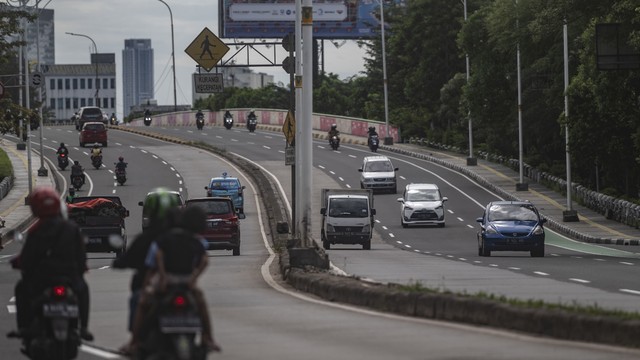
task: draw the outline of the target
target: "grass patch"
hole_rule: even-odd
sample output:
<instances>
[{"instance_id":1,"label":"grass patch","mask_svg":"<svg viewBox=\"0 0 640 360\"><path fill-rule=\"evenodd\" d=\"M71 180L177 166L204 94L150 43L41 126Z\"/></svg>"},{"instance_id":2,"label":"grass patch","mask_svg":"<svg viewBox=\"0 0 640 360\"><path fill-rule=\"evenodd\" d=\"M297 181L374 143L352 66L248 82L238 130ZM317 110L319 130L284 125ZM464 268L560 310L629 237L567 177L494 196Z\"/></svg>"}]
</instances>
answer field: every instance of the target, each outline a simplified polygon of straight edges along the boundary
<instances>
[{"instance_id":1,"label":"grass patch","mask_svg":"<svg viewBox=\"0 0 640 360\"><path fill-rule=\"evenodd\" d=\"M640 313L636 312L630 312L619 310L611 310L602 308L596 304L592 305L580 305L574 302L565 304L559 303L550 303L539 300L528 299L524 300L509 298L503 295L497 295L484 292L479 292L474 294L462 293L457 293L444 289L431 288L423 285L419 282L415 282L404 285L400 284L394 284L397 289L413 293L448 294L456 296L486 300L520 308L554 310L561 311L588 316L600 316L617 318L623 320L640 320Z\"/></svg>"},{"instance_id":2,"label":"grass patch","mask_svg":"<svg viewBox=\"0 0 640 360\"><path fill-rule=\"evenodd\" d=\"M0 149L0 180L1 180L7 177L13 176L13 168L10 160L8 156L4 150Z\"/></svg>"}]
</instances>

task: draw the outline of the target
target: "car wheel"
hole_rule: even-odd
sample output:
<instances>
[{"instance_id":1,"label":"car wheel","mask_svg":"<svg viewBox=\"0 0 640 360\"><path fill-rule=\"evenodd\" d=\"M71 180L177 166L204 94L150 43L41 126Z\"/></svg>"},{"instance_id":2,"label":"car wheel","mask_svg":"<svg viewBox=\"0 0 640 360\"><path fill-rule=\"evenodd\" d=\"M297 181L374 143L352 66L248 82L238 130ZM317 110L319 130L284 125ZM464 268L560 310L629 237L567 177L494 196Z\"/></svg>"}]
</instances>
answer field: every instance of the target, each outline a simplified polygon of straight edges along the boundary
<instances>
[{"instance_id":1,"label":"car wheel","mask_svg":"<svg viewBox=\"0 0 640 360\"><path fill-rule=\"evenodd\" d=\"M544 257L544 248L540 249L531 250L530 253L531 257Z\"/></svg>"},{"instance_id":2,"label":"car wheel","mask_svg":"<svg viewBox=\"0 0 640 360\"><path fill-rule=\"evenodd\" d=\"M369 239L367 242L363 243L363 250L370 250L371 248L371 242Z\"/></svg>"},{"instance_id":3,"label":"car wheel","mask_svg":"<svg viewBox=\"0 0 640 360\"><path fill-rule=\"evenodd\" d=\"M401 224L403 228L408 228L408 224L404 222L401 220Z\"/></svg>"},{"instance_id":4,"label":"car wheel","mask_svg":"<svg viewBox=\"0 0 640 360\"><path fill-rule=\"evenodd\" d=\"M240 248L239 246L234 248L233 249L233 256L239 256L240 254Z\"/></svg>"},{"instance_id":5,"label":"car wheel","mask_svg":"<svg viewBox=\"0 0 640 360\"><path fill-rule=\"evenodd\" d=\"M481 256L486 257L490 257L491 255L491 251L486 248L483 244L481 252Z\"/></svg>"},{"instance_id":6,"label":"car wheel","mask_svg":"<svg viewBox=\"0 0 640 360\"><path fill-rule=\"evenodd\" d=\"M79 145L80 147L84 147L84 143L80 142Z\"/></svg>"}]
</instances>

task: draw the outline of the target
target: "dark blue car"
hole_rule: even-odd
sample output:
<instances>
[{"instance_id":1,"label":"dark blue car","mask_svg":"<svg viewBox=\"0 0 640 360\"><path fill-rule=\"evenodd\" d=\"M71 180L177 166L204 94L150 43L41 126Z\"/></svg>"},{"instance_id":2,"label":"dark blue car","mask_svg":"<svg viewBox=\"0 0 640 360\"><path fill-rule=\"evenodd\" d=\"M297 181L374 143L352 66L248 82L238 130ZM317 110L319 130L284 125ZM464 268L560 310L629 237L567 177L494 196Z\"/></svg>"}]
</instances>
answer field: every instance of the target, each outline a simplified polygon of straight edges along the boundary
<instances>
[{"instance_id":1,"label":"dark blue car","mask_svg":"<svg viewBox=\"0 0 640 360\"><path fill-rule=\"evenodd\" d=\"M544 257L545 232L543 225L546 221L539 213L533 204L529 202L513 201L496 201L488 204L482 217L478 218L481 228L478 234L478 256L491 256L491 251L529 251L532 257Z\"/></svg>"}]
</instances>

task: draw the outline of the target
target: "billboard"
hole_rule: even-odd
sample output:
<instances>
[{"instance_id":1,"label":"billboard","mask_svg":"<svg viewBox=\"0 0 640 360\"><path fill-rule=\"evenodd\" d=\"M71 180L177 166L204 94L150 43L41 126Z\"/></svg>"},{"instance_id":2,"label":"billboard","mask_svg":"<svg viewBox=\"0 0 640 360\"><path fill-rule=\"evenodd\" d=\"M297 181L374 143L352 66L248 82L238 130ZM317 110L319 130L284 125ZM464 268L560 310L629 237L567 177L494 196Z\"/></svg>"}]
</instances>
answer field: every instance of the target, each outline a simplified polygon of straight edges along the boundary
<instances>
[{"instance_id":1,"label":"billboard","mask_svg":"<svg viewBox=\"0 0 640 360\"><path fill-rule=\"evenodd\" d=\"M224 38L253 38L282 38L285 34L294 32L296 4L294 0L276 0L272 1L258 0L220 0L219 5L219 37ZM364 39L379 36L380 23L377 17L380 9L380 0L313 0L313 37L320 39ZM394 2L399 3L404 0L396 0Z\"/></svg>"}]
</instances>

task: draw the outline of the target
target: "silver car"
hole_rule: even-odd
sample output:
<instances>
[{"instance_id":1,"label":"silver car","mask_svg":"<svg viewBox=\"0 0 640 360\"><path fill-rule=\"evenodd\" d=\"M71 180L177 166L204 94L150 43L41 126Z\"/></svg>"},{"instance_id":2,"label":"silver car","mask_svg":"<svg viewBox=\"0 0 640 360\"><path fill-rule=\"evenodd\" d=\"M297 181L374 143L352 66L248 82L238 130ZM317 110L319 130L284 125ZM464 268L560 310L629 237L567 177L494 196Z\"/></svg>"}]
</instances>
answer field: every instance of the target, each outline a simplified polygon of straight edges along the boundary
<instances>
[{"instance_id":1,"label":"silver car","mask_svg":"<svg viewBox=\"0 0 640 360\"><path fill-rule=\"evenodd\" d=\"M361 172L360 181L360 185L362 189L383 190L390 190L393 194L397 193L397 187L396 172L399 168L395 168L388 157L384 156L369 156L364 158L362 166L358 171Z\"/></svg>"},{"instance_id":2,"label":"silver car","mask_svg":"<svg viewBox=\"0 0 640 360\"><path fill-rule=\"evenodd\" d=\"M401 203L401 225L406 228L410 225L436 225L440 227L445 227L445 214L444 203L449 199L446 197L442 197L438 186L434 184L409 184L406 187L402 197L396 200Z\"/></svg>"}]
</instances>

